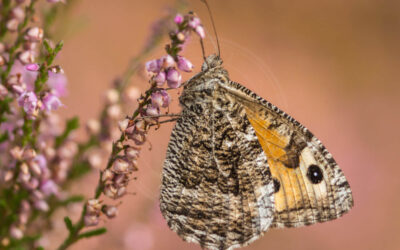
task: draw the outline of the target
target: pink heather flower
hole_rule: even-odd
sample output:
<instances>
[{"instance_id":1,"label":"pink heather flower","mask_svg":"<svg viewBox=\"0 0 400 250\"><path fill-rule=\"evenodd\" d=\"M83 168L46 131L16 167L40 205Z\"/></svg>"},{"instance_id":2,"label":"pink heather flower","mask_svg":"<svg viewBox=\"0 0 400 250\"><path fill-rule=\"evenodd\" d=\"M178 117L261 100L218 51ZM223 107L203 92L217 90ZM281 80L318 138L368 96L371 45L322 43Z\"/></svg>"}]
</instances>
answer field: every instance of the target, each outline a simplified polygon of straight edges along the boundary
<instances>
[{"instance_id":1,"label":"pink heather flower","mask_svg":"<svg viewBox=\"0 0 400 250\"><path fill-rule=\"evenodd\" d=\"M29 71L38 71L40 67L39 64L35 63L31 63L33 64L29 64L25 66L25 69Z\"/></svg>"},{"instance_id":2,"label":"pink heather flower","mask_svg":"<svg viewBox=\"0 0 400 250\"><path fill-rule=\"evenodd\" d=\"M200 25L200 19L196 17L194 17L190 19L188 23L189 27L193 28L194 29Z\"/></svg>"},{"instance_id":3,"label":"pink heather flower","mask_svg":"<svg viewBox=\"0 0 400 250\"><path fill-rule=\"evenodd\" d=\"M43 99L42 101L43 101L44 108L48 111L56 110L61 106L63 105L60 100L56 95L51 94L47 94Z\"/></svg>"},{"instance_id":4,"label":"pink heather flower","mask_svg":"<svg viewBox=\"0 0 400 250\"><path fill-rule=\"evenodd\" d=\"M149 116L157 116L161 113L160 112L159 108L152 106L148 106L146 110L146 114Z\"/></svg>"},{"instance_id":5,"label":"pink heather flower","mask_svg":"<svg viewBox=\"0 0 400 250\"><path fill-rule=\"evenodd\" d=\"M171 67L174 67L175 66L175 62L174 58L170 55L166 55L161 58L161 62L162 62L161 64L163 68L167 69Z\"/></svg>"},{"instance_id":6,"label":"pink heather flower","mask_svg":"<svg viewBox=\"0 0 400 250\"><path fill-rule=\"evenodd\" d=\"M49 210L49 206L46 201L42 200L38 200L34 202L34 207L40 211L47 212Z\"/></svg>"},{"instance_id":7,"label":"pink heather flower","mask_svg":"<svg viewBox=\"0 0 400 250\"><path fill-rule=\"evenodd\" d=\"M42 29L38 27L31 27L33 28L29 28L26 32L25 39L29 41L38 42L42 40L43 38L43 33L44 35L43 29Z\"/></svg>"},{"instance_id":8,"label":"pink heather flower","mask_svg":"<svg viewBox=\"0 0 400 250\"><path fill-rule=\"evenodd\" d=\"M21 239L23 236L23 231L19 228L14 225L13 224L10 228L10 236L15 239Z\"/></svg>"},{"instance_id":9,"label":"pink heather flower","mask_svg":"<svg viewBox=\"0 0 400 250\"><path fill-rule=\"evenodd\" d=\"M6 89L0 82L0 99L4 98L8 93L7 87Z\"/></svg>"},{"instance_id":10,"label":"pink heather flower","mask_svg":"<svg viewBox=\"0 0 400 250\"><path fill-rule=\"evenodd\" d=\"M15 61L14 65L12 67L10 74L10 76L14 75L14 76L19 74L22 76L21 77L20 81L24 82L26 85L26 89L29 91L33 91L34 89L34 81L36 80L38 73L39 72L33 71L28 71L24 65L18 60L19 61ZM22 84L17 84L20 85Z\"/></svg>"},{"instance_id":11,"label":"pink heather flower","mask_svg":"<svg viewBox=\"0 0 400 250\"><path fill-rule=\"evenodd\" d=\"M179 56L178 59L178 68L183 71L187 72L191 72L193 68L193 64L187 59L181 56Z\"/></svg>"},{"instance_id":12,"label":"pink heather flower","mask_svg":"<svg viewBox=\"0 0 400 250\"><path fill-rule=\"evenodd\" d=\"M99 222L99 216L97 215L85 215L84 218L84 222L85 226L96 226Z\"/></svg>"},{"instance_id":13,"label":"pink heather flower","mask_svg":"<svg viewBox=\"0 0 400 250\"><path fill-rule=\"evenodd\" d=\"M160 91L160 92L162 96L163 100L162 108L163 107L168 107L171 102L171 99L167 91L163 90Z\"/></svg>"},{"instance_id":14,"label":"pink heather flower","mask_svg":"<svg viewBox=\"0 0 400 250\"><path fill-rule=\"evenodd\" d=\"M52 180L47 180L43 182L42 182L40 186L40 189L45 196L56 195L58 194L58 185Z\"/></svg>"},{"instance_id":15,"label":"pink heather flower","mask_svg":"<svg viewBox=\"0 0 400 250\"><path fill-rule=\"evenodd\" d=\"M167 83L170 88L176 88L180 87L182 77L180 73L174 68L172 68L168 70L167 75Z\"/></svg>"},{"instance_id":16,"label":"pink heather flower","mask_svg":"<svg viewBox=\"0 0 400 250\"><path fill-rule=\"evenodd\" d=\"M181 24L182 23L184 19L182 15L181 14L177 14L174 19L174 22L177 24Z\"/></svg>"},{"instance_id":17,"label":"pink heather flower","mask_svg":"<svg viewBox=\"0 0 400 250\"><path fill-rule=\"evenodd\" d=\"M162 71L163 72L159 72L154 78L155 83L156 82L158 86L162 86L165 83L166 79L166 73Z\"/></svg>"},{"instance_id":18,"label":"pink heather flower","mask_svg":"<svg viewBox=\"0 0 400 250\"><path fill-rule=\"evenodd\" d=\"M32 114L35 110L36 109L38 100L34 92L30 91L25 91L27 92L22 93L18 99L18 102L19 106L23 107L26 113L27 112L28 114Z\"/></svg>"},{"instance_id":19,"label":"pink heather flower","mask_svg":"<svg viewBox=\"0 0 400 250\"><path fill-rule=\"evenodd\" d=\"M151 98L152 106L155 107L161 107L163 104L163 97L160 91L157 91L151 94Z\"/></svg>"},{"instance_id":20,"label":"pink heather flower","mask_svg":"<svg viewBox=\"0 0 400 250\"><path fill-rule=\"evenodd\" d=\"M47 0L47 2L52 3L58 3L59 2L66 3L66 0Z\"/></svg>"},{"instance_id":21,"label":"pink heather flower","mask_svg":"<svg viewBox=\"0 0 400 250\"><path fill-rule=\"evenodd\" d=\"M152 107L157 107L155 108L164 107L168 107L171 101L171 99L168 93L164 90L160 90L155 92L151 94Z\"/></svg>"},{"instance_id":22,"label":"pink heather flower","mask_svg":"<svg viewBox=\"0 0 400 250\"><path fill-rule=\"evenodd\" d=\"M147 62L146 61L145 67L148 72L158 73L160 70L161 69L158 60L155 59Z\"/></svg>"},{"instance_id":23,"label":"pink heather flower","mask_svg":"<svg viewBox=\"0 0 400 250\"><path fill-rule=\"evenodd\" d=\"M203 26L200 25L196 27L195 30L198 35L203 39L205 38L205 32Z\"/></svg>"},{"instance_id":24,"label":"pink heather flower","mask_svg":"<svg viewBox=\"0 0 400 250\"><path fill-rule=\"evenodd\" d=\"M61 97L66 95L67 93L67 89L66 87L67 83L67 79L65 75L60 73L55 73L51 71L49 71L49 78L47 82L47 85L52 89L52 93L58 97Z\"/></svg>"}]
</instances>

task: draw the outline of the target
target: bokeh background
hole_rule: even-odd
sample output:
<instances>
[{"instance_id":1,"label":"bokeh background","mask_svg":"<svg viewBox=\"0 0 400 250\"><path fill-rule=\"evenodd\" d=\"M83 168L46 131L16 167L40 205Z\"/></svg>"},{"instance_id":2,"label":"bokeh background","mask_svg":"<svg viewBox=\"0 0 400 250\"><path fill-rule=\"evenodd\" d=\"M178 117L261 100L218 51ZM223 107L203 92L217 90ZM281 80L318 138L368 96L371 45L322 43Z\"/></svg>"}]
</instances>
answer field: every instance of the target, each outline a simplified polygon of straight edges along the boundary
<instances>
[{"instance_id":1,"label":"bokeh background","mask_svg":"<svg viewBox=\"0 0 400 250\"><path fill-rule=\"evenodd\" d=\"M297 229L272 230L245 249L400 249L400 136L399 132L400 112L400 0L339 0L331 1L309 0L296 1L278 0L209 0L213 12L220 40L222 57L232 79L243 84L290 114L306 126L323 141L343 170L351 185L356 205L349 213L335 221ZM90 118L94 118L102 107L105 92L117 75L123 72L130 58L137 53L144 44L152 23L165 14L165 8L176 3L171 0L113 0L77 0L65 21L70 27L57 34L65 40L65 46L58 61L64 68L69 80L69 95L64 101L66 107L60 112L65 118L78 114L83 123ZM81 241L70 249L200 249L198 245L184 243L176 234L169 230L158 209L158 199L162 165L172 125L167 124L151 134L152 150L145 146L141 158L137 181L131 182L129 190L137 194L125 196L117 218L102 222L110 231L104 236ZM205 7L199 0L189 0L187 10L193 10L200 16L208 32L206 47L207 54L216 51L210 20ZM72 187L71 191L91 195L99 174L95 171ZM53 231L48 234L49 248L57 246L66 234L61 215ZM185 49L185 55L194 62L198 72L202 60L200 47L196 39ZM144 77L135 77L132 83L142 90L146 90L147 82ZM148 59L163 55L163 44ZM170 110L179 112L176 101ZM80 211L71 209L70 213L78 215Z\"/></svg>"}]
</instances>

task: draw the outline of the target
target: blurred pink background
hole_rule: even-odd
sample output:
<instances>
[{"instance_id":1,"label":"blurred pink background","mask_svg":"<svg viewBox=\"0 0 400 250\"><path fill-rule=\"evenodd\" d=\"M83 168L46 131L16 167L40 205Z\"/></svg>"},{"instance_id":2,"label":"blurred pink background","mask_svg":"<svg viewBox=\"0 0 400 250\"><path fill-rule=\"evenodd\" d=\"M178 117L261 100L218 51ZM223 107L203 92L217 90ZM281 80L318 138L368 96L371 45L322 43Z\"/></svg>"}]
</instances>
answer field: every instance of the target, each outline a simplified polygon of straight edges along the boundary
<instances>
[{"instance_id":1,"label":"blurred pink background","mask_svg":"<svg viewBox=\"0 0 400 250\"><path fill-rule=\"evenodd\" d=\"M349 214L335 221L297 229L272 230L244 249L400 249L400 168L398 164L400 144L399 124L400 90L399 82L400 52L400 2L393 0L346 0L325 1L311 0L296 1L274 0L263 1L223 0L209 0L214 14L221 45L221 55L232 80L239 82L286 111L310 129L327 147L341 167L348 179L353 191L355 205ZM75 5L70 16L74 31L59 35L65 40L65 47L58 61L64 68L69 80L69 96L64 100L66 107L59 113L68 118L78 113L83 122L96 116L101 108L105 91L115 77L123 72L130 58L138 52L145 42L151 23L164 14L163 8L175 2L164 0L132 1L83 0ZM105 236L81 241L70 249L200 249L198 245L185 243L168 228L158 209L158 201L161 171L172 124L168 124L151 133L152 151L145 146L141 156L138 180L131 183L128 189L137 194L124 196L118 218L102 222L110 230ZM199 15L208 31L206 46L207 53L215 52L215 42L206 8L199 0L190 0L188 8ZM81 192L91 196L99 174L94 171L73 187L71 192ZM48 237L50 248L58 245L66 234L61 215ZM193 39L184 54L195 63L197 72L200 68L202 59L201 52L197 39ZM144 91L147 86L146 78L136 77L132 82ZM148 59L163 55L164 42ZM175 103L170 110L178 112L177 98L174 94ZM192 74L184 74L187 79Z\"/></svg>"}]
</instances>

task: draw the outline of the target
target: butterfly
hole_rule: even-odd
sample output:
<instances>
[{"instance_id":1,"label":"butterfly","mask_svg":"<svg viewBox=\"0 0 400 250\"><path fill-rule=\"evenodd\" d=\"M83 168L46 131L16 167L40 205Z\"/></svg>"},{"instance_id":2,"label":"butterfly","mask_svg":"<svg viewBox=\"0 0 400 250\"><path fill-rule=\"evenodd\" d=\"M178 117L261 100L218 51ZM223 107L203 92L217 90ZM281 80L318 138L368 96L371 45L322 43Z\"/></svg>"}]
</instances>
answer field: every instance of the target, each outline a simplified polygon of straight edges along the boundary
<instances>
[{"instance_id":1,"label":"butterfly","mask_svg":"<svg viewBox=\"0 0 400 250\"><path fill-rule=\"evenodd\" d=\"M170 228L186 241L200 244L205 249L234 249L251 243L271 228L298 227L336 219L350 210L353 205L352 193L348 182L332 156L317 138L306 128L286 113L240 84L230 80L227 71L223 68L221 59L216 55L212 55L207 58L202 67L202 71L188 81L180 97L181 115L177 121L171 135L163 168L160 201L160 209Z\"/></svg>"}]
</instances>

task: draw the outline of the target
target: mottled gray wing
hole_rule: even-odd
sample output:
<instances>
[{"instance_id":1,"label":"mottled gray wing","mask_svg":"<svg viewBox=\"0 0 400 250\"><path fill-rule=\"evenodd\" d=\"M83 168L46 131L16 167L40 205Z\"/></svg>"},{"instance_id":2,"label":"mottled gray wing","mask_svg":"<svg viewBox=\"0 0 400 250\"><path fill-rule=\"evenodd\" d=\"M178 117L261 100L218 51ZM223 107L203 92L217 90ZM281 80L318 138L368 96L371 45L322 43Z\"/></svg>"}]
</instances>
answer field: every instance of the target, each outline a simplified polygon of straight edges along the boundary
<instances>
[{"instance_id":1,"label":"mottled gray wing","mask_svg":"<svg viewBox=\"0 0 400 250\"><path fill-rule=\"evenodd\" d=\"M185 91L180 100L183 105L182 116L177 122L171 136L163 169L160 203L160 208L170 228L186 241L198 243L203 247L210 249L231 249L245 245L258 238L272 224L274 207L273 194L274 189L266 158L254 130L250 124L242 105L229 102L224 95L220 96L217 90L210 89L196 92Z\"/></svg>"},{"instance_id":2,"label":"mottled gray wing","mask_svg":"<svg viewBox=\"0 0 400 250\"><path fill-rule=\"evenodd\" d=\"M294 119L270 103L238 83L228 81L220 85L220 92L225 94L225 99L238 103L243 106L250 122L268 159L268 163L276 188L274 221L272 227L294 227L313 224L334 219L349 211L353 205L353 198L349 184L342 172L331 155L322 144L309 130L300 124Z\"/></svg>"}]
</instances>

